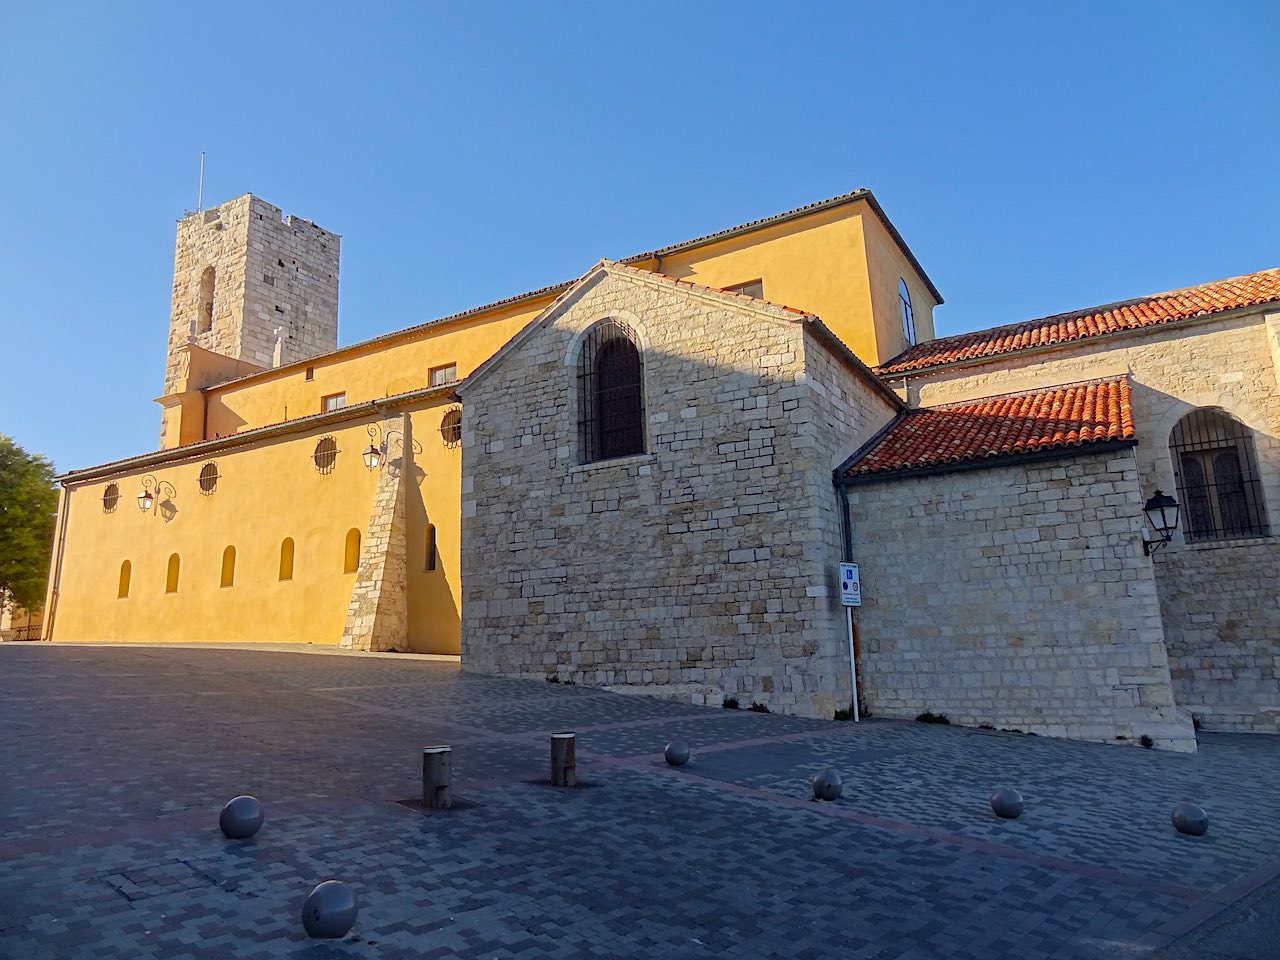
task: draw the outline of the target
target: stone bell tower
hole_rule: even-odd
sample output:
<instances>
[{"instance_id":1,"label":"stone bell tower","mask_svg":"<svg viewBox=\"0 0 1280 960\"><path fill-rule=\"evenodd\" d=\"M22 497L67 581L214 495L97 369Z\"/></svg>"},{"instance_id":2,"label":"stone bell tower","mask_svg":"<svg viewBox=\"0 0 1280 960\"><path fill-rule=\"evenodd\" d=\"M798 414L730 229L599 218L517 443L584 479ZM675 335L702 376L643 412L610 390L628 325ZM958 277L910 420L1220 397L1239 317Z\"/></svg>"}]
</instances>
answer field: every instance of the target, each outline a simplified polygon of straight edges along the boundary
<instances>
[{"instance_id":1,"label":"stone bell tower","mask_svg":"<svg viewBox=\"0 0 1280 960\"><path fill-rule=\"evenodd\" d=\"M174 446L179 439L169 436L168 413L176 404L165 400L179 393L247 373L323 354L336 349L340 237L298 217L283 215L280 209L248 193L217 207L185 215L178 223L164 396L166 415L161 447ZM194 365L204 369L198 378Z\"/></svg>"}]
</instances>

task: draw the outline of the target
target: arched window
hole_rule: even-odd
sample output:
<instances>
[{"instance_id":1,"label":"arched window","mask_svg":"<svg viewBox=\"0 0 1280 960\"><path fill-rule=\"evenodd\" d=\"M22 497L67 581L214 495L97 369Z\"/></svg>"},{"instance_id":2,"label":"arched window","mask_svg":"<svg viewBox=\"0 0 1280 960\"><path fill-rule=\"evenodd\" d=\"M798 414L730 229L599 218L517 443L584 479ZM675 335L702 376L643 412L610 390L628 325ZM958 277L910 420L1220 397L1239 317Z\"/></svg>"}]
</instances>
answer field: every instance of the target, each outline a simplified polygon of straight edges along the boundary
<instances>
[{"instance_id":1,"label":"arched window","mask_svg":"<svg viewBox=\"0 0 1280 960\"><path fill-rule=\"evenodd\" d=\"M900 308L904 337L908 344L914 345L916 341L916 335L913 310L909 291L904 278L900 278L898 291L899 295Z\"/></svg>"},{"instance_id":2,"label":"arched window","mask_svg":"<svg viewBox=\"0 0 1280 960\"><path fill-rule=\"evenodd\" d=\"M1182 510L1184 534L1188 542L1267 536L1268 528L1252 435L1247 427L1224 413L1209 409L1198 409L1184 416L1174 427L1170 437L1170 448Z\"/></svg>"},{"instance_id":3,"label":"arched window","mask_svg":"<svg viewBox=\"0 0 1280 960\"><path fill-rule=\"evenodd\" d=\"M229 587L233 586L234 582L236 551L234 546L228 545L225 549L222 558L220 585L222 587Z\"/></svg>"},{"instance_id":4,"label":"arched window","mask_svg":"<svg viewBox=\"0 0 1280 960\"><path fill-rule=\"evenodd\" d=\"M124 560L121 565L119 573L117 598L128 598L130 589L131 577L131 562L128 560Z\"/></svg>"},{"instance_id":5,"label":"arched window","mask_svg":"<svg viewBox=\"0 0 1280 960\"><path fill-rule=\"evenodd\" d=\"M180 561L179 554L174 553L169 558L167 566L166 579L166 593L170 594L178 592Z\"/></svg>"},{"instance_id":6,"label":"arched window","mask_svg":"<svg viewBox=\"0 0 1280 960\"><path fill-rule=\"evenodd\" d=\"M360 554L360 543L361 539L360 532L357 528L353 528L346 534L344 554L344 573L355 573L358 569Z\"/></svg>"},{"instance_id":7,"label":"arched window","mask_svg":"<svg viewBox=\"0 0 1280 960\"><path fill-rule=\"evenodd\" d=\"M293 576L294 558L295 547L293 538L286 538L281 542L279 565L279 580L283 581L291 580Z\"/></svg>"},{"instance_id":8,"label":"arched window","mask_svg":"<svg viewBox=\"0 0 1280 960\"><path fill-rule=\"evenodd\" d=\"M606 320L591 328L584 337L579 362L579 423L583 463L645 453L645 429L642 358L636 337L629 328L615 320Z\"/></svg>"},{"instance_id":9,"label":"arched window","mask_svg":"<svg viewBox=\"0 0 1280 960\"><path fill-rule=\"evenodd\" d=\"M197 317L196 332L201 335L212 331L216 280L216 269L212 266L207 266L203 272L200 283L199 302Z\"/></svg>"},{"instance_id":10,"label":"arched window","mask_svg":"<svg viewBox=\"0 0 1280 960\"><path fill-rule=\"evenodd\" d=\"M425 552L424 571L434 571L437 566L436 535L436 528L434 524L428 523L426 527L425 540Z\"/></svg>"}]
</instances>

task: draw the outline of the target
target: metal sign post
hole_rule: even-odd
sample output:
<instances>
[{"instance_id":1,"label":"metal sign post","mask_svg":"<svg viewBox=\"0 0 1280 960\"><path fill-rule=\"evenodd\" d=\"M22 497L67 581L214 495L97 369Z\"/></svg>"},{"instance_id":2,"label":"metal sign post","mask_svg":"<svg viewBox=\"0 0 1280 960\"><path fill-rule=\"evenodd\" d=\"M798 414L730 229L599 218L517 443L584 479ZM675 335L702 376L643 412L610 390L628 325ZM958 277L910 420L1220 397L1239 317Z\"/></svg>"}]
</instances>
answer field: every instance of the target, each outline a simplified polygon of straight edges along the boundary
<instances>
[{"instance_id":1,"label":"metal sign post","mask_svg":"<svg viewBox=\"0 0 1280 960\"><path fill-rule=\"evenodd\" d=\"M851 562L841 562L839 566L839 577L841 585L841 601L846 610L852 692L852 708L854 722L860 722L858 699L858 683L852 609L862 603L858 564Z\"/></svg>"}]
</instances>

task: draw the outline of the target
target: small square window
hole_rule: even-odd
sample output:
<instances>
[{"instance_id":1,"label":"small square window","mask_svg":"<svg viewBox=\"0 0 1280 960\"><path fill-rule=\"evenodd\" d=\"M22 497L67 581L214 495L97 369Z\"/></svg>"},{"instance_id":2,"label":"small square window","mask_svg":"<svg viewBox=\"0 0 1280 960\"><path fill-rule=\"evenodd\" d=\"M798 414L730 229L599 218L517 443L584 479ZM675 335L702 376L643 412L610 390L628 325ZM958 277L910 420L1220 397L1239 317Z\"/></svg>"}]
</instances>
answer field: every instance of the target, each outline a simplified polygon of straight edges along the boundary
<instances>
[{"instance_id":1,"label":"small square window","mask_svg":"<svg viewBox=\"0 0 1280 960\"><path fill-rule=\"evenodd\" d=\"M335 411L345 407L346 403L345 392L325 396L322 399L322 412L328 412Z\"/></svg>"},{"instance_id":2,"label":"small square window","mask_svg":"<svg viewBox=\"0 0 1280 960\"><path fill-rule=\"evenodd\" d=\"M305 370L305 381L312 381L314 378L314 367L308 366Z\"/></svg>"},{"instance_id":3,"label":"small square window","mask_svg":"<svg viewBox=\"0 0 1280 960\"><path fill-rule=\"evenodd\" d=\"M456 362L449 365L431 368L429 372L429 386L433 387L455 382L457 381L457 367Z\"/></svg>"},{"instance_id":4,"label":"small square window","mask_svg":"<svg viewBox=\"0 0 1280 960\"><path fill-rule=\"evenodd\" d=\"M742 295L758 299L763 299L763 283L761 279L751 281L723 288L725 292Z\"/></svg>"}]
</instances>

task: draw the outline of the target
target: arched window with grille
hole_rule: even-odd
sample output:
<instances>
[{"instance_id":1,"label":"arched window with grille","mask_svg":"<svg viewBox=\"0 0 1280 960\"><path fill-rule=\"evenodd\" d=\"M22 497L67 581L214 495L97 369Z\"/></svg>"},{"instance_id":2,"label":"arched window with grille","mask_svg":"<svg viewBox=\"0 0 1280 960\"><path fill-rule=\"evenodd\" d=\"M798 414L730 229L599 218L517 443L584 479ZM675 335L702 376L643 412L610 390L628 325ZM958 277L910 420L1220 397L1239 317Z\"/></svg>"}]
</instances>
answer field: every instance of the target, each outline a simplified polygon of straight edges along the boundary
<instances>
[{"instance_id":1,"label":"arched window with grille","mask_svg":"<svg viewBox=\"0 0 1280 960\"><path fill-rule=\"evenodd\" d=\"M645 425L642 354L634 332L624 324L612 319L600 322L588 330L583 340L578 363L579 430L583 462L601 461L645 452Z\"/></svg>"},{"instance_id":2,"label":"arched window with grille","mask_svg":"<svg viewBox=\"0 0 1280 960\"><path fill-rule=\"evenodd\" d=\"M1183 417L1174 427L1170 436L1170 449L1182 510L1184 535L1188 543L1265 536L1269 533L1252 434L1248 428L1227 414L1211 409L1197 409Z\"/></svg>"}]
</instances>

